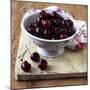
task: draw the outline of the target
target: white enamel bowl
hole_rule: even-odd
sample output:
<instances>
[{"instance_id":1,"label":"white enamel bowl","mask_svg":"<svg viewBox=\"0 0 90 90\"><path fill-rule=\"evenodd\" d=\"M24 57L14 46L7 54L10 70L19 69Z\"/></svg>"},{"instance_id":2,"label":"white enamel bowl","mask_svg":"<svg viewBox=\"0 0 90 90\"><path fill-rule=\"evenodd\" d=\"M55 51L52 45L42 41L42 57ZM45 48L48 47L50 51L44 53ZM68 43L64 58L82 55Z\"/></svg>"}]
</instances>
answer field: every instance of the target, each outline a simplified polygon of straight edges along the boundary
<instances>
[{"instance_id":1,"label":"white enamel bowl","mask_svg":"<svg viewBox=\"0 0 90 90\"><path fill-rule=\"evenodd\" d=\"M40 13L36 12L29 14L29 11L28 13L27 11L28 14L25 14L21 22L21 28L30 38L37 46L37 51L40 55L48 57L55 57L63 53L64 51L64 47L73 39L77 32L78 32L79 28L75 22L74 25L76 31L75 34L70 37L60 40L48 40L36 37L26 31L28 30L30 25L33 21L34 20L38 18L39 14Z\"/></svg>"}]
</instances>

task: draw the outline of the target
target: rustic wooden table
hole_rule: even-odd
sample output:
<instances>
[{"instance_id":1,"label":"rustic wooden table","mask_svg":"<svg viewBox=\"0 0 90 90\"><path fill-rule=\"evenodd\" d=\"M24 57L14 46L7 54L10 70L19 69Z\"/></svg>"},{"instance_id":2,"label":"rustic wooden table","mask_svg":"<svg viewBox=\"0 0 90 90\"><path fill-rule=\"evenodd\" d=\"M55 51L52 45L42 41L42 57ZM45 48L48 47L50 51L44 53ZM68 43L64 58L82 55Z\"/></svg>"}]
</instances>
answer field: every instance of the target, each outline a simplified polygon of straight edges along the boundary
<instances>
[{"instance_id":1,"label":"rustic wooden table","mask_svg":"<svg viewBox=\"0 0 90 90\"><path fill-rule=\"evenodd\" d=\"M13 0L12 3L12 16L11 14L12 20L12 28L11 30L12 34L11 32L12 38L11 37L12 41L12 53L11 68L11 88L13 89L28 88L44 87L58 86L73 85L86 85L87 83L87 78L70 78L60 79L46 80L30 81L16 81L14 77L14 69L16 57L18 48L19 41L21 29L20 28L20 24L22 17L26 11L30 10L32 7L40 9L45 8L45 7L53 5L58 6L62 8L66 11L73 15L73 16L75 19L84 20L86 21L87 19L87 6L79 5L73 5L59 4L45 3L31 2L27 2L23 1L23 2Z\"/></svg>"}]
</instances>

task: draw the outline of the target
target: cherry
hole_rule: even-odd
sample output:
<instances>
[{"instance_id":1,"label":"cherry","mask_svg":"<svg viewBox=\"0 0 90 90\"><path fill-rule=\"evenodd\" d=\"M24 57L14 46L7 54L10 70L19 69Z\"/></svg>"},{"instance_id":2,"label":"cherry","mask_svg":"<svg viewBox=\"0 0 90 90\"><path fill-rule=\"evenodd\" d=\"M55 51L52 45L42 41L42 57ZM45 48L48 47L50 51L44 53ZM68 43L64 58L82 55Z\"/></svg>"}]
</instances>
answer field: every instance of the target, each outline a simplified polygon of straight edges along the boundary
<instances>
[{"instance_id":1,"label":"cherry","mask_svg":"<svg viewBox=\"0 0 90 90\"><path fill-rule=\"evenodd\" d=\"M68 20L64 20L64 28L69 28L70 25L69 24Z\"/></svg>"},{"instance_id":2,"label":"cherry","mask_svg":"<svg viewBox=\"0 0 90 90\"><path fill-rule=\"evenodd\" d=\"M54 32L55 35L59 35L61 31L59 27L55 27Z\"/></svg>"},{"instance_id":3,"label":"cherry","mask_svg":"<svg viewBox=\"0 0 90 90\"><path fill-rule=\"evenodd\" d=\"M55 27L55 20L53 19L51 19L51 26L54 27Z\"/></svg>"},{"instance_id":4,"label":"cherry","mask_svg":"<svg viewBox=\"0 0 90 90\"><path fill-rule=\"evenodd\" d=\"M37 35L39 36L43 36L44 32L44 29L39 27L37 27L36 30L35 30Z\"/></svg>"},{"instance_id":5,"label":"cherry","mask_svg":"<svg viewBox=\"0 0 90 90\"><path fill-rule=\"evenodd\" d=\"M64 39L64 37L65 39L64 34L60 34L60 39Z\"/></svg>"},{"instance_id":6,"label":"cherry","mask_svg":"<svg viewBox=\"0 0 90 90\"><path fill-rule=\"evenodd\" d=\"M40 55L36 52L35 52L31 54L30 57L32 61L39 62L40 60Z\"/></svg>"},{"instance_id":7,"label":"cherry","mask_svg":"<svg viewBox=\"0 0 90 90\"><path fill-rule=\"evenodd\" d=\"M64 25L63 26L64 28L68 28L73 27L73 23L70 19L66 19L65 21L64 19Z\"/></svg>"},{"instance_id":8,"label":"cherry","mask_svg":"<svg viewBox=\"0 0 90 90\"><path fill-rule=\"evenodd\" d=\"M36 22L37 23L32 23L30 27L36 28L37 26L38 28L38 23Z\"/></svg>"},{"instance_id":9,"label":"cherry","mask_svg":"<svg viewBox=\"0 0 90 90\"><path fill-rule=\"evenodd\" d=\"M72 34L76 33L75 32L75 30L72 26L70 29Z\"/></svg>"},{"instance_id":10,"label":"cherry","mask_svg":"<svg viewBox=\"0 0 90 90\"><path fill-rule=\"evenodd\" d=\"M37 27L35 31L36 31L36 32L38 35L40 31L40 27Z\"/></svg>"},{"instance_id":11,"label":"cherry","mask_svg":"<svg viewBox=\"0 0 90 90\"><path fill-rule=\"evenodd\" d=\"M59 16L56 11L53 11L52 15L54 19L58 18Z\"/></svg>"},{"instance_id":12,"label":"cherry","mask_svg":"<svg viewBox=\"0 0 90 90\"><path fill-rule=\"evenodd\" d=\"M62 25L63 22L61 22L65 20L57 19L58 26Z\"/></svg>"},{"instance_id":13,"label":"cherry","mask_svg":"<svg viewBox=\"0 0 90 90\"><path fill-rule=\"evenodd\" d=\"M31 64L29 63L27 62L29 61L25 61L21 63L21 69L25 72L29 72L31 68Z\"/></svg>"},{"instance_id":14,"label":"cherry","mask_svg":"<svg viewBox=\"0 0 90 90\"><path fill-rule=\"evenodd\" d=\"M55 25L53 26L58 27L59 23L58 20L52 20L52 25Z\"/></svg>"},{"instance_id":15,"label":"cherry","mask_svg":"<svg viewBox=\"0 0 90 90\"><path fill-rule=\"evenodd\" d=\"M48 65L47 61L45 59L41 59L41 60L38 65L38 67L42 70L46 70Z\"/></svg>"},{"instance_id":16,"label":"cherry","mask_svg":"<svg viewBox=\"0 0 90 90\"><path fill-rule=\"evenodd\" d=\"M48 29L51 25L51 22L48 20L42 20L41 23L44 28L44 29Z\"/></svg>"},{"instance_id":17,"label":"cherry","mask_svg":"<svg viewBox=\"0 0 90 90\"><path fill-rule=\"evenodd\" d=\"M56 11L53 11L52 15L54 19L58 19L63 20L63 16L62 18Z\"/></svg>"},{"instance_id":18,"label":"cherry","mask_svg":"<svg viewBox=\"0 0 90 90\"><path fill-rule=\"evenodd\" d=\"M67 20L69 24L69 27L73 27L73 22L69 19Z\"/></svg>"},{"instance_id":19,"label":"cherry","mask_svg":"<svg viewBox=\"0 0 90 90\"><path fill-rule=\"evenodd\" d=\"M45 30L44 33L44 38L49 39L51 39L52 38L52 34L50 30Z\"/></svg>"},{"instance_id":20,"label":"cherry","mask_svg":"<svg viewBox=\"0 0 90 90\"><path fill-rule=\"evenodd\" d=\"M64 20L63 20L59 22L61 23L58 25L62 28L66 27L64 25Z\"/></svg>"},{"instance_id":21,"label":"cherry","mask_svg":"<svg viewBox=\"0 0 90 90\"><path fill-rule=\"evenodd\" d=\"M36 32L34 28L29 28L28 32L34 35Z\"/></svg>"},{"instance_id":22,"label":"cherry","mask_svg":"<svg viewBox=\"0 0 90 90\"><path fill-rule=\"evenodd\" d=\"M66 27L63 31L63 33L67 34L68 30Z\"/></svg>"},{"instance_id":23,"label":"cherry","mask_svg":"<svg viewBox=\"0 0 90 90\"><path fill-rule=\"evenodd\" d=\"M47 14L45 10L42 10L39 14L39 18L44 19L48 18L47 17Z\"/></svg>"},{"instance_id":24,"label":"cherry","mask_svg":"<svg viewBox=\"0 0 90 90\"><path fill-rule=\"evenodd\" d=\"M47 19L49 20L53 18L51 14L47 13Z\"/></svg>"},{"instance_id":25,"label":"cherry","mask_svg":"<svg viewBox=\"0 0 90 90\"><path fill-rule=\"evenodd\" d=\"M40 55L36 52L34 52L31 54L28 47L27 46L26 44L26 48L30 55L31 60L37 62L41 61L40 60Z\"/></svg>"},{"instance_id":26,"label":"cherry","mask_svg":"<svg viewBox=\"0 0 90 90\"><path fill-rule=\"evenodd\" d=\"M75 32L75 29L71 28L70 28L67 33L68 37L72 36Z\"/></svg>"}]
</instances>

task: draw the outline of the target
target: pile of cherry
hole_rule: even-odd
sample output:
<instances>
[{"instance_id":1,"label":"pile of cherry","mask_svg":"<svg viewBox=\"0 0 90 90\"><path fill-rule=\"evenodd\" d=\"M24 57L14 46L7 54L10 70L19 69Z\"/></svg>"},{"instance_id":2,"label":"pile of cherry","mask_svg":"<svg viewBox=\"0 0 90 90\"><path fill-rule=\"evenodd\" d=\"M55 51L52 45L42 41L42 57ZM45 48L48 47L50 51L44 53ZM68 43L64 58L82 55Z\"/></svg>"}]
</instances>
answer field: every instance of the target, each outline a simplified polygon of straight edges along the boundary
<instances>
[{"instance_id":1,"label":"pile of cherry","mask_svg":"<svg viewBox=\"0 0 90 90\"><path fill-rule=\"evenodd\" d=\"M50 40L57 40L64 39L73 35L75 32L74 26L72 20L71 20L68 18L66 19L60 15L60 14L55 11L52 11L52 14L51 14L44 10L43 10L39 13L39 17L35 20L37 21L32 23L31 24L28 30L29 33L37 37Z\"/></svg>"},{"instance_id":2,"label":"pile of cherry","mask_svg":"<svg viewBox=\"0 0 90 90\"><path fill-rule=\"evenodd\" d=\"M30 54L30 60L32 60L32 61L37 63L38 64L38 68L41 70L46 70L46 69L48 65L47 61L45 59L41 59L39 54L36 52L32 52L34 53ZM21 64L21 69L25 72L29 72L31 69L31 64L27 61L23 61Z\"/></svg>"}]
</instances>

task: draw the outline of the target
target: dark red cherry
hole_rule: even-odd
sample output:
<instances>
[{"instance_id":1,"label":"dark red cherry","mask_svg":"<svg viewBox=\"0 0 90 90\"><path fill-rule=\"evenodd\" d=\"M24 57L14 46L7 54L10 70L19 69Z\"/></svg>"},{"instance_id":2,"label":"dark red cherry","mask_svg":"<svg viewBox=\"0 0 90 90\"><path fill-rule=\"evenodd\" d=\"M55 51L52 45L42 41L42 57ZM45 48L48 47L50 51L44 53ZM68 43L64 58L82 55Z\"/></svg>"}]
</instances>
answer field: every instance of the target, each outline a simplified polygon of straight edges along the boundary
<instances>
[{"instance_id":1,"label":"dark red cherry","mask_svg":"<svg viewBox=\"0 0 90 90\"><path fill-rule=\"evenodd\" d=\"M34 28L29 28L28 32L34 35L36 32Z\"/></svg>"},{"instance_id":2,"label":"dark red cherry","mask_svg":"<svg viewBox=\"0 0 90 90\"><path fill-rule=\"evenodd\" d=\"M31 64L29 63L27 62L29 61L25 61L21 63L21 69L25 72L29 72L31 68Z\"/></svg>"},{"instance_id":3,"label":"dark red cherry","mask_svg":"<svg viewBox=\"0 0 90 90\"><path fill-rule=\"evenodd\" d=\"M61 28L64 28L64 20L62 20L59 25Z\"/></svg>"},{"instance_id":4,"label":"dark red cherry","mask_svg":"<svg viewBox=\"0 0 90 90\"><path fill-rule=\"evenodd\" d=\"M63 32L66 34L67 34L68 30L67 28L64 28Z\"/></svg>"},{"instance_id":5,"label":"dark red cherry","mask_svg":"<svg viewBox=\"0 0 90 90\"><path fill-rule=\"evenodd\" d=\"M32 61L39 62L40 60L40 55L36 52L35 52L31 54L30 57Z\"/></svg>"},{"instance_id":6,"label":"dark red cherry","mask_svg":"<svg viewBox=\"0 0 90 90\"><path fill-rule=\"evenodd\" d=\"M46 30L45 29L44 34L45 39L51 39L52 38L52 34L50 30Z\"/></svg>"},{"instance_id":7,"label":"dark red cherry","mask_svg":"<svg viewBox=\"0 0 90 90\"><path fill-rule=\"evenodd\" d=\"M64 26L62 27L66 28L69 28L69 24L68 20L64 20Z\"/></svg>"},{"instance_id":8,"label":"dark red cherry","mask_svg":"<svg viewBox=\"0 0 90 90\"><path fill-rule=\"evenodd\" d=\"M46 70L48 65L47 61L45 59L41 59L41 60L38 65L38 67L42 70Z\"/></svg>"},{"instance_id":9,"label":"dark red cherry","mask_svg":"<svg viewBox=\"0 0 90 90\"><path fill-rule=\"evenodd\" d=\"M43 9L40 13L40 15L45 15L46 13L45 9L44 11Z\"/></svg>"},{"instance_id":10,"label":"dark red cherry","mask_svg":"<svg viewBox=\"0 0 90 90\"><path fill-rule=\"evenodd\" d=\"M59 16L56 11L53 11L52 15L54 19L58 18Z\"/></svg>"},{"instance_id":11,"label":"dark red cherry","mask_svg":"<svg viewBox=\"0 0 90 90\"><path fill-rule=\"evenodd\" d=\"M63 17L59 15L56 11L53 11L52 15L54 19L58 19L63 20Z\"/></svg>"},{"instance_id":12,"label":"dark red cherry","mask_svg":"<svg viewBox=\"0 0 90 90\"><path fill-rule=\"evenodd\" d=\"M39 14L39 18L44 19L48 18L47 17L47 14L45 10L42 10Z\"/></svg>"},{"instance_id":13,"label":"dark red cherry","mask_svg":"<svg viewBox=\"0 0 90 90\"><path fill-rule=\"evenodd\" d=\"M37 27L36 30L35 30L37 35L40 36L44 34L44 29L39 27Z\"/></svg>"},{"instance_id":14,"label":"dark red cherry","mask_svg":"<svg viewBox=\"0 0 90 90\"><path fill-rule=\"evenodd\" d=\"M49 29L51 25L51 24L50 20L42 20L41 23L44 29Z\"/></svg>"},{"instance_id":15,"label":"dark red cherry","mask_svg":"<svg viewBox=\"0 0 90 90\"><path fill-rule=\"evenodd\" d=\"M57 20L53 20L53 22L52 22L55 27L58 27L59 26L59 22Z\"/></svg>"},{"instance_id":16,"label":"dark red cherry","mask_svg":"<svg viewBox=\"0 0 90 90\"><path fill-rule=\"evenodd\" d=\"M53 18L51 14L47 13L47 19L49 20Z\"/></svg>"},{"instance_id":17,"label":"dark red cherry","mask_svg":"<svg viewBox=\"0 0 90 90\"><path fill-rule=\"evenodd\" d=\"M64 39L64 37L65 39L64 34L60 34L60 39Z\"/></svg>"},{"instance_id":18,"label":"dark red cherry","mask_svg":"<svg viewBox=\"0 0 90 90\"><path fill-rule=\"evenodd\" d=\"M61 31L59 27L55 27L54 32L54 34L59 35Z\"/></svg>"},{"instance_id":19,"label":"dark red cherry","mask_svg":"<svg viewBox=\"0 0 90 90\"><path fill-rule=\"evenodd\" d=\"M67 33L68 36L72 36L75 32L75 29L74 28L70 28Z\"/></svg>"},{"instance_id":20,"label":"dark red cherry","mask_svg":"<svg viewBox=\"0 0 90 90\"><path fill-rule=\"evenodd\" d=\"M44 29L39 27L36 28L36 34L39 36L37 37L44 38Z\"/></svg>"},{"instance_id":21,"label":"dark red cherry","mask_svg":"<svg viewBox=\"0 0 90 90\"><path fill-rule=\"evenodd\" d=\"M30 27L33 28L39 27L38 26L38 22L34 23L32 23Z\"/></svg>"},{"instance_id":22,"label":"dark red cherry","mask_svg":"<svg viewBox=\"0 0 90 90\"><path fill-rule=\"evenodd\" d=\"M69 23L69 27L73 27L73 22L69 19L67 19L68 23Z\"/></svg>"}]
</instances>

